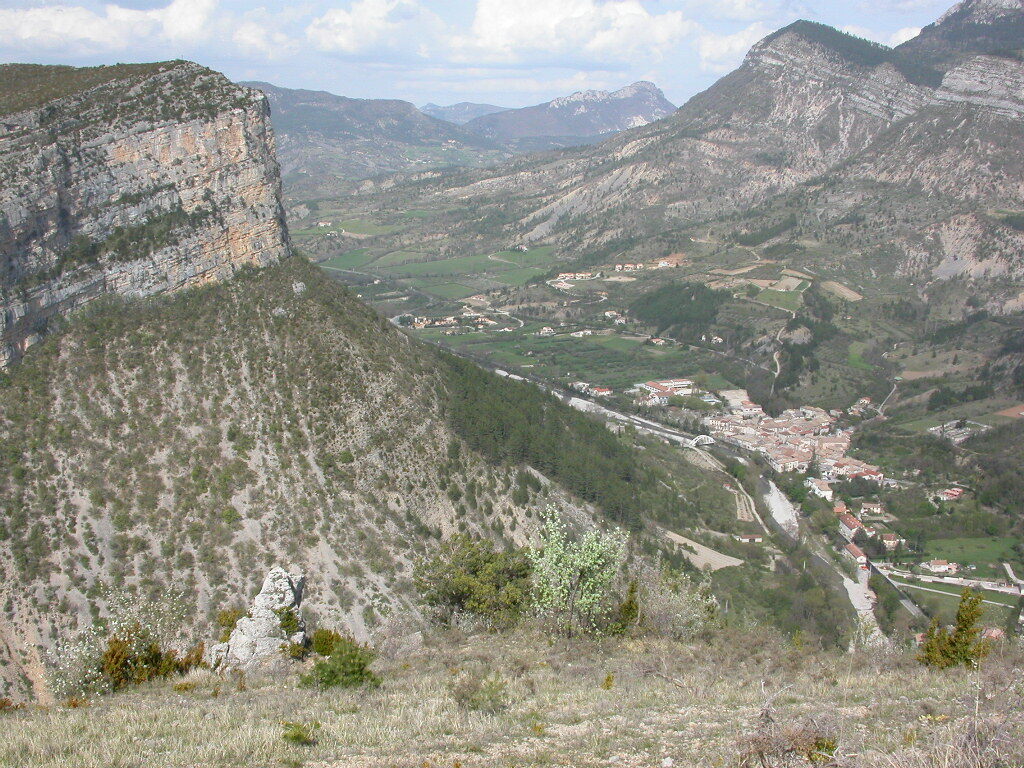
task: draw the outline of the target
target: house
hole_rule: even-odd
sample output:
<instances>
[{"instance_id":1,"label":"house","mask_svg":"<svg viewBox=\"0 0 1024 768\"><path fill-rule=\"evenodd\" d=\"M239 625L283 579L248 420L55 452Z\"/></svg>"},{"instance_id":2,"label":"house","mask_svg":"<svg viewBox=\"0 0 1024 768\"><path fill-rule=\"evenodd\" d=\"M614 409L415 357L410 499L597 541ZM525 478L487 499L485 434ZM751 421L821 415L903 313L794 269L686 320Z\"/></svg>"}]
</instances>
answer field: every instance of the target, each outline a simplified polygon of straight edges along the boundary
<instances>
[{"instance_id":1,"label":"house","mask_svg":"<svg viewBox=\"0 0 1024 768\"><path fill-rule=\"evenodd\" d=\"M848 540L852 541L858 531L864 530L864 526L861 522L851 515L845 513L839 515L839 529L842 536Z\"/></svg>"},{"instance_id":2,"label":"house","mask_svg":"<svg viewBox=\"0 0 1024 768\"><path fill-rule=\"evenodd\" d=\"M867 515L884 515L884 506L879 502L862 502L860 511L862 516Z\"/></svg>"},{"instance_id":3,"label":"house","mask_svg":"<svg viewBox=\"0 0 1024 768\"><path fill-rule=\"evenodd\" d=\"M921 564L921 567L934 573L956 573L959 569L958 563L952 563L945 560L939 560L937 559Z\"/></svg>"},{"instance_id":4,"label":"house","mask_svg":"<svg viewBox=\"0 0 1024 768\"><path fill-rule=\"evenodd\" d=\"M552 327L546 326L539 330L536 335L543 337L547 337L555 335L555 331Z\"/></svg>"},{"instance_id":5,"label":"house","mask_svg":"<svg viewBox=\"0 0 1024 768\"><path fill-rule=\"evenodd\" d=\"M607 397L612 395L613 391L611 388L594 386L595 387L590 387L590 394L596 397Z\"/></svg>"},{"instance_id":6,"label":"house","mask_svg":"<svg viewBox=\"0 0 1024 768\"><path fill-rule=\"evenodd\" d=\"M893 533L883 533L880 538L883 545L887 551L894 551L900 544L904 544L906 543L905 539L901 538L897 535Z\"/></svg>"},{"instance_id":7,"label":"house","mask_svg":"<svg viewBox=\"0 0 1024 768\"><path fill-rule=\"evenodd\" d=\"M984 640L995 641L1004 640L1006 636L1005 632L1002 628L996 627L988 627L982 630L980 637Z\"/></svg>"},{"instance_id":8,"label":"house","mask_svg":"<svg viewBox=\"0 0 1024 768\"><path fill-rule=\"evenodd\" d=\"M844 552L862 568L867 570L868 564L868 559L864 552L855 544L851 542L844 546Z\"/></svg>"},{"instance_id":9,"label":"house","mask_svg":"<svg viewBox=\"0 0 1024 768\"><path fill-rule=\"evenodd\" d=\"M763 535L757 534L742 534L740 535L735 535L734 538L743 543L752 544L763 543L764 539Z\"/></svg>"},{"instance_id":10,"label":"house","mask_svg":"<svg viewBox=\"0 0 1024 768\"><path fill-rule=\"evenodd\" d=\"M964 489L956 487L952 487L942 491L938 494L938 498L943 501L954 501L960 499L964 493Z\"/></svg>"},{"instance_id":11,"label":"house","mask_svg":"<svg viewBox=\"0 0 1024 768\"><path fill-rule=\"evenodd\" d=\"M841 515L849 513L848 507L844 501L840 500L834 504L833 510L836 515Z\"/></svg>"},{"instance_id":12,"label":"house","mask_svg":"<svg viewBox=\"0 0 1024 768\"><path fill-rule=\"evenodd\" d=\"M832 502L833 498L833 490L829 482L818 478L808 478L805 482L805 486L809 489L811 493L818 496L826 501Z\"/></svg>"}]
</instances>

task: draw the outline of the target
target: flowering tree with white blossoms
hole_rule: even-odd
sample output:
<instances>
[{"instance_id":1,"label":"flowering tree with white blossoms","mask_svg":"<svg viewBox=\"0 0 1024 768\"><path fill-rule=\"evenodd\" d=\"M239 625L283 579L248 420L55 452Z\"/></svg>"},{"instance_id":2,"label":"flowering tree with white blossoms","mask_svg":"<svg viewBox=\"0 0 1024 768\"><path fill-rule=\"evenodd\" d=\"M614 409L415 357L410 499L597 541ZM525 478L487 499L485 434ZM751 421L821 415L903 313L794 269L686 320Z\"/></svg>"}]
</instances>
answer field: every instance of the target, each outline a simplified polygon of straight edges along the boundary
<instances>
[{"instance_id":1,"label":"flowering tree with white blossoms","mask_svg":"<svg viewBox=\"0 0 1024 768\"><path fill-rule=\"evenodd\" d=\"M542 546L528 552L533 568L533 605L537 614L551 623L557 631L571 636L577 627L592 628L597 618L604 610L614 579L625 561L627 534L618 529L608 532L593 529L577 539L571 540L567 534L565 525L556 512L549 508L544 516L541 532Z\"/></svg>"}]
</instances>

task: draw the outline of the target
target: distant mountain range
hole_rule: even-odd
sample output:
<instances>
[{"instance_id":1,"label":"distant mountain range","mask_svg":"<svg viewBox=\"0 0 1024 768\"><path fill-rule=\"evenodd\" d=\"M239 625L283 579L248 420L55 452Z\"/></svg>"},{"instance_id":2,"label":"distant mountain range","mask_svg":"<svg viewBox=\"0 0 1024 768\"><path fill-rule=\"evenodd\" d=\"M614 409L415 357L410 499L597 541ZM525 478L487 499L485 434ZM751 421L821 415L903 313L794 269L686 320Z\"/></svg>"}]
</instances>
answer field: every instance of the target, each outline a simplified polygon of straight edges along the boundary
<instances>
[{"instance_id":1,"label":"distant mountain range","mask_svg":"<svg viewBox=\"0 0 1024 768\"><path fill-rule=\"evenodd\" d=\"M495 113L504 111L510 108L493 105L468 102L462 102L445 106L429 103L419 108L422 112L430 116L458 125L462 125L476 118Z\"/></svg>"},{"instance_id":2,"label":"distant mountain range","mask_svg":"<svg viewBox=\"0 0 1024 768\"><path fill-rule=\"evenodd\" d=\"M361 180L397 172L493 165L517 153L590 143L627 128L643 125L666 115L675 109L654 85L642 81L614 92L585 91L527 108L515 109L465 102L444 107L428 104L421 111L409 102L385 99L355 99L320 91L294 90L259 81L245 84L265 92L270 102L283 178L290 197L307 198L329 196Z\"/></svg>"},{"instance_id":3,"label":"distant mountain range","mask_svg":"<svg viewBox=\"0 0 1024 768\"><path fill-rule=\"evenodd\" d=\"M500 111L474 118L465 124L466 129L487 138L505 142L524 149L539 149L590 142L624 130L645 125L673 113L675 107L653 83L641 81L612 92L592 90L578 92L535 106Z\"/></svg>"},{"instance_id":4,"label":"distant mountain range","mask_svg":"<svg viewBox=\"0 0 1024 768\"><path fill-rule=\"evenodd\" d=\"M884 275L897 278L934 306L946 303L954 315L969 304L996 312L1024 309L1024 204L1020 195L1024 161L1024 0L965 0L904 45L892 49L814 22L799 21L768 36L752 48L740 67L662 120L623 132L592 147L445 178L436 188L443 200L464 199L469 222L488 215L487 206L501 207L505 240L559 243L564 249L590 252L641 248L653 237L704 237L712 224L724 238L737 231L746 238L808 251L807 268L840 269L866 285ZM468 130L511 120L515 112L495 114L467 123ZM497 129L483 134L496 139L510 135ZM470 222L464 237L477 236Z\"/></svg>"},{"instance_id":5,"label":"distant mountain range","mask_svg":"<svg viewBox=\"0 0 1024 768\"><path fill-rule=\"evenodd\" d=\"M449 166L469 166L493 163L511 155L496 142L464 130L448 122L426 115L409 102L386 99L354 99L325 92L281 88L262 81L245 84L264 92L269 100L283 178L289 194L312 196L331 194L349 182L389 173Z\"/></svg>"}]
</instances>

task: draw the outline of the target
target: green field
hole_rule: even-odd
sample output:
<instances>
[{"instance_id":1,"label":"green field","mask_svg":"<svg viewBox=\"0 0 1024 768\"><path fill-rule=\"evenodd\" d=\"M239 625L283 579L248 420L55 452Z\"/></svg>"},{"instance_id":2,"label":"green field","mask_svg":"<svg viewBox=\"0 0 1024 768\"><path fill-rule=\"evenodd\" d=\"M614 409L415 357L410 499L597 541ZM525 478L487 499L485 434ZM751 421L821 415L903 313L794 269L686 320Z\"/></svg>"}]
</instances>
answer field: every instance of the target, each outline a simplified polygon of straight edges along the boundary
<instances>
[{"instance_id":1,"label":"green field","mask_svg":"<svg viewBox=\"0 0 1024 768\"><path fill-rule=\"evenodd\" d=\"M864 360L863 356L869 345L861 341L855 341L850 343L848 350L848 363L851 367L864 370L871 370L874 366Z\"/></svg>"},{"instance_id":2,"label":"green field","mask_svg":"<svg viewBox=\"0 0 1024 768\"><path fill-rule=\"evenodd\" d=\"M757 301L776 307L794 312L798 310L802 303L802 294L798 291L779 291L771 289L764 289L756 297Z\"/></svg>"},{"instance_id":3,"label":"green field","mask_svg":"<svg viewBox=\"0 0 1024 768\"><path fill-rule=\"evenodd\" d=\"M419 289L442 298L455 299L462 299L479 292L475 289L455 282L441 283L427 286L423 286Z\"/></svg>"},{"instance_id":4,"label":"green field","mask_svg":"<svg viewBox=\"0 0 1024 768\"><path fill-rule=\"evenodd\" d=\"M367 249L359 249L336 256L321 263L320 266L325 268L346 270L359 268L365 265L373 258Z\"/></svg>"},{"instance_id":5,"label":"green field","mask_svg":"<svg viewBox=\"0 0 1024 768\"><path fill-rule=\"evenodd\" d=\"M548 272L547 269L535 267L525 267L527 268L513 269L493 275L493 279L510 286L521 286L533 279L541 276Z\"/></svg>"},{"instance_id":6,"label":"green field","mask_svg":"<svg viewBox=\"0 0 1024 768\"><path fill-rule=\"evenodd\" d=\"M397 265L409 262L422 262L429 258L431 254L418 251L404 250L397 250L384 255L377 259L373 263L373 267L388 266Z\"/></svg>"},{"instance_id":7,"label":"green field","mask_svg":"<svg viewBox=\"0 0 1024 768\"><path fill-rule=\"evenodd\" d=\"M1005 578L1006 574L1000 563L1007 560L1017 571L1020 567L1021 556L1014 551L1013 547L1019 540L1013 537L985 537L981 538L966 538L934 539L927 542L926 549L928 559L943 559L963 565L975 565L978 569L972 573L980 577L1001 577ZM1021 573L1017 577L1024 577Z\"/></svg>"},{"instance_id":8,"label":"green field","mask_svg":"<svg viewBox=\"0 0 1024 768\"><path fill-rule=\"evenodd\" d=\"M939 589L944 594L917 589L910 585L905 588L905 593L931 617L936 617L943 624L954 624L957 608L960 601L960 591L948 592L944 589ZM1019 611L1015 602L1008 604L1002 603L1002 599L1010 596L985 591L982 599L993 600L992 594L1001 605L983 604L982 624L992 626L1006 628ZM927 584L928 589L938 589L936 585Z\"/></svg>"}]
</instances>

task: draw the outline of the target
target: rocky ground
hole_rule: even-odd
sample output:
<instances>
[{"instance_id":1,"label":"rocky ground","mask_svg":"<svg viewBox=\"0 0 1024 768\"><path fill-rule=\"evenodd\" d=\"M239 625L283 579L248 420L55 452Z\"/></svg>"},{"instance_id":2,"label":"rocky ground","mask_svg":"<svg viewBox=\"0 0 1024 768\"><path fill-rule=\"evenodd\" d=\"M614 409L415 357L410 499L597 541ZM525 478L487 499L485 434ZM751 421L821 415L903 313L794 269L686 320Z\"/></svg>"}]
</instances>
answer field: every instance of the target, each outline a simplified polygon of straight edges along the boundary
<instances>
[{"instance_id":1,"label":"rocky ground","mask_svg":"<svg viewBox=\"0 0 1024 768\"><path fill-rule=\"evenodd\" d=\"M222 676L206 671L97 700L79 708L25 709L1 715L6 738L0 742L0 764L10 766L100 768L139 766L306 766L324 768L384 766L781 766L821 765L899 768L1007 767L1024 761L1023 681L1019 653L1000 648L979 671L929 672L904 652L859 651L848 655L817 652L758 629L727 629L709 639L685 645L650 639L554 641L526 629L513 636L425 635L390 629L375 667L384 680L379 689L316 692L298 688L293 672L276 677ZM282 738L289 723L301 723L316 743L299 745Z\"/></svg>"}]
</instances>

